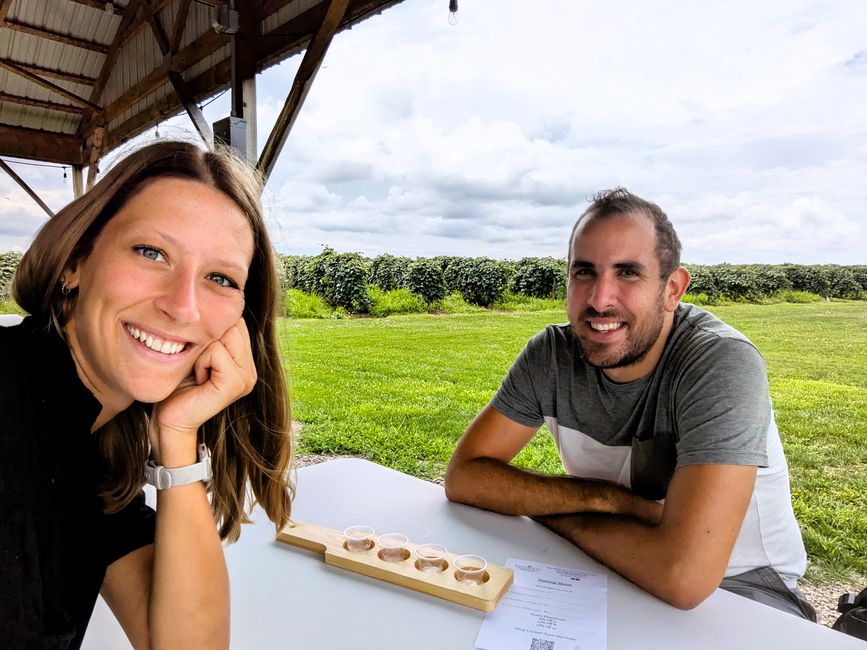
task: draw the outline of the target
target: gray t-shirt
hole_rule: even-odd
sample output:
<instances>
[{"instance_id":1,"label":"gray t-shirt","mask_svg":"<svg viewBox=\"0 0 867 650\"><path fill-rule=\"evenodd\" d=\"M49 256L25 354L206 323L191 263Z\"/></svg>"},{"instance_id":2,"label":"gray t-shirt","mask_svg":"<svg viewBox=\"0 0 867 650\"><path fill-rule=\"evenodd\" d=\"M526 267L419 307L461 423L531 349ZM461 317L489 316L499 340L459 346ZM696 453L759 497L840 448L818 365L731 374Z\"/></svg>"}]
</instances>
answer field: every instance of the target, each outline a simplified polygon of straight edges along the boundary
<instances>
[{"instance_id":1,"label":"gray t-shirt","mask_svg":"<svg viewBox=\"0 0 867 650\"><path fill-rule=\"evenodd\" d=\"M759 468L753 497L726 573L727 577L761 566L773 566L791 587L804 570L807 558L791 505L787 466L772 413L764 361L752 343L739 332L696 306L681 304L675 312L672 330L656 369L636 381L621 384L611 381L602 371L585 363L569 325L551 325L531 340L519 356L490 404L514 422L535 427L545 422L553 436L566 472L573 476L606 480L623 485L648 498L663 499L676 467L703 464L755 465Z\"/></svg>"}]
</instances>

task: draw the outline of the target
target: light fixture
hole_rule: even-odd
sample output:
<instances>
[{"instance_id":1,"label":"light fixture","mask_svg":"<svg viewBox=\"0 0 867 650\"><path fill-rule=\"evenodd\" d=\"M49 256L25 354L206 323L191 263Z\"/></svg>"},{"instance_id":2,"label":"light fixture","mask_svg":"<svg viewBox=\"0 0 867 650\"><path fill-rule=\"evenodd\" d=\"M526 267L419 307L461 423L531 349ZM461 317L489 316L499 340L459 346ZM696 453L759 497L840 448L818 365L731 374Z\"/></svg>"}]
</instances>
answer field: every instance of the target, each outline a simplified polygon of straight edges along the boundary
<instances>
[{"instance_id":1,"label":"light fixture","mask_svg":"<svg viewBox=\"0 0 867 650\"><path fill-rule=\"evenodd\" d=\"M63 172L63 176L64 184L66 183L67 179L67 174L65 166L63 168L62 166Z\"/></svg>"},{"instance_id":2,"label":"light fixture","mask_svg":"<svg viewBox=\"0 0 867 650\"><path fill-rule=\"evenodd\" d=\"M450 25L458 25L458 18L457 14L458 8L458 0L449 0L449 14L448 21Z\"/></svg>"}]
</instances>

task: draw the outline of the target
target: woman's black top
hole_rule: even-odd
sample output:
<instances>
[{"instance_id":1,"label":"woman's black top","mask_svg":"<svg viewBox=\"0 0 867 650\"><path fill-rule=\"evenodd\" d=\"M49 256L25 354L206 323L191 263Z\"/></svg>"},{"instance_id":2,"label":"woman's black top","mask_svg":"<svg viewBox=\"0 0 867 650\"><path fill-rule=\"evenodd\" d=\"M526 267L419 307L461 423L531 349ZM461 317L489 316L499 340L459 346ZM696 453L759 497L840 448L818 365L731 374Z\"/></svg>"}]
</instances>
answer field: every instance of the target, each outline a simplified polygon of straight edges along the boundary
<instances>
[{"instance_id":1,"label":"woman's black top","mask_svg":"<svg viewBox=\"0 0 867 650\"><path fill-rule=\"evenodd\" d=\"M11 649L68 649L80 646L108 565L132 551L153 542L155 513L145 505L143 495L117 514L105 515L98 491L101 465L91 427L100 411L100 404L79 380L68 346L45 322L31 317L16 327L0 327L0 647Z\"/></svg>"}]
</instances>

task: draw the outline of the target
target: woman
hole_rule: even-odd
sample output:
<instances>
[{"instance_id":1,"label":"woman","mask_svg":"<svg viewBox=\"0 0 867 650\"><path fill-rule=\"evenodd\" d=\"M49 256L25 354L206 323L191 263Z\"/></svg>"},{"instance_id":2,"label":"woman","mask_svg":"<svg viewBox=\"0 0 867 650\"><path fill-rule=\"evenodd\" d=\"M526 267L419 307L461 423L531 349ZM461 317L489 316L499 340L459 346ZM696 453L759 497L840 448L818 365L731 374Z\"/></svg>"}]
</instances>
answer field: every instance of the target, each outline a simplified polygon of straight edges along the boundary
<instances>
[{"instance_id":1,"label":"woman","mask_svg":"<svg viewBox=\"0 0 867 650\"><path fill-rule=\"evenodd\" d=\"M248 482L256 499L279 529L289 520L291 489L287 474L291 458L289 406L275 334L277 284L273 255L260 210L261 180L229 151L204 151L188 142L162 142L139 150L120 162L93 188L46 223L21 261L12 290L17 303L31 315L19 326L0 329L0 522L0 622L6 647L77 648L80 644L97 595L100 591L136 648L203 648L228 646L229 595L221 540L236 540L246 519L244 507ZM144 505L141 489L145 476L157 485L157 514Z\"/></svg>"}]
</instances>

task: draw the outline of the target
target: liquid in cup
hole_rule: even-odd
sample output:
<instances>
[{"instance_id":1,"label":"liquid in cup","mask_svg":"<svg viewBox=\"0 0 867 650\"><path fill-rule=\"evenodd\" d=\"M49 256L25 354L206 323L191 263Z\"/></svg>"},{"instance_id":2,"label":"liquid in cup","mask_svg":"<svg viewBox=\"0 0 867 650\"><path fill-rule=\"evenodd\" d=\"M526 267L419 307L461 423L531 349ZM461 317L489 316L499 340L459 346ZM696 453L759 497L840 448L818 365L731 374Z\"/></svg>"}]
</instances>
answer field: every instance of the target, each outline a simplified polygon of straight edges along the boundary
<instances>
[{"instance_id":1,"label":"liquid in cup","mask_svg":"<svg viewBox=\"0 0 867 650\"><path fill-rule=\"evenodd\" d=\"M366 551L372 548L374 531L372 527L361 525L357 525L346 528L344 532L346 548L350 551Z\"/></svg>"},{"instance_id":2,"label":"liquid in cup","mask_svg":"<svg viewBox=\"0 0 867 650\"><path fill-rule=\"evenodd\" d=\"M447 566L445 558L447 551L445 547L439 544L428 543L418 546L416 550L416 554L418 558L415 564L417 569L425 573L433 574L443 572Z\"/></svg>"},{"instance_id":3,"label":"liquid in cup","mask_svg":"<svg viewBox=\"0 0 867 650\"><path fill-rule=\"evenodd\" d=\"M382 560L393 562L400 562L404 560L408 557L408 552L405 548L408 541L408 537L400 533L388 533L380 536L377 541L381 548L379 556Z\"/></svg>"},{"instance_id":4,"label":"liquid in cup","mask_svg":"<svg viewBox=\"0 0 867 650\"><path fill-rule=\"evenodd\" d=\"M455 569L454 576L457 581L463 584L472 585L478 585L483 583L485 579L485 570L487 566L487 562L483 557L476 555L463 555L455 558Z\"/></svg>"}]
</instances>

